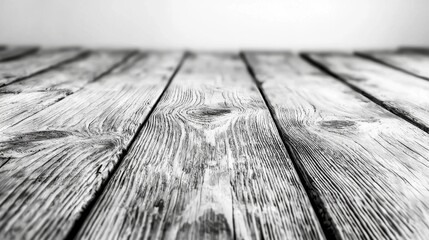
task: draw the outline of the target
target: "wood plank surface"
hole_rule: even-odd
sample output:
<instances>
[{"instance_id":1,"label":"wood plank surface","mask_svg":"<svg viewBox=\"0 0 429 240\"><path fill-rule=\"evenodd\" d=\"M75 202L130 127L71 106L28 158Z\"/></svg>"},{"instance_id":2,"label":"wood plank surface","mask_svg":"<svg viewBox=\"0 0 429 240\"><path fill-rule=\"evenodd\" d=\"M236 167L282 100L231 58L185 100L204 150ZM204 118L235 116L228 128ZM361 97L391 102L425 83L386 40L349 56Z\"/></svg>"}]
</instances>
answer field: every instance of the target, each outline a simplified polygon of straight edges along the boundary
<instances>
[{"instance_id":1,"label":"wood plank surface","mask_svg":"<svg viewBox=\"0 0 429 240\"><path fill-rule=\"evenodd\" d=\"M200 54L189 56L143 128L137 139L90 214L77 239L324 239L319 223L282 142L266 105L256 86L247 72L244 64L236 54Z\"/></svg>"},{"instance_id":2,"label":"wood plank surface","mask_svg":"<svg viewBox=\"0 0 429 240\"><path fill-rule=\"evenodd\" d=\"M311 195L320 205L319 211L324 215L325 224L332 224L332 234L338 239L426 239L429 234L429 136L418 128L396 116L345 85L320 71L295 55L275 53L248 53L247 58L273 111L283 137L291 148L300 173L304 176L305 182L312 191ZM348 68L366 73L362 68L353 64Z\"/></svg>"},{"instance_id":3,"label":"wood plank surface","mask_svg":"<svg viewBox=\"0 0 429 240\"><path fill-rule=\"evenodd\" d=\"M4 62L0 62L0 87L5 85L22 79L33 75L38 73L42 71L53 67L59 64L77 57L83 53L83 51L79 49L45 49L38 52L27 57L21 58L11 61Z\"/></svg>"},{"instance_id":4,"label":"wood plank surface","mask_svg":"<svg viewBox=\"0 0 429 240\"><path fill-rule=\"evenodd\" d=\"M99 51L94 52L83 58L60 66L54 69L0 88L0 112L3 112L0 116L0 130L3 130L19 122L49 106L80 89L89 82L94 80L108 72L127 57L131 53L126 51Z\"/></svg>"},{"instance_id":5,"label":"wood plank surface","mask_svg":"<svg viewBox=\"0 0 429 240\"><path fill-rule=\"evenodd\" d=\"M181 53L158 53L154 52L134 56L111 74L87 85L76 93L28 118L0 134L0 156L7 160L0 169L0 239L65 239L79 220L86 208L98 194L109 175L116 166L141 125L164 90L181 58Z\"/></svg>"},{"instance_id":6,"label":"wood plank surface","mask_svg":"<svg viewBox=\"0 0 429 240\"><path fill-rule=\"evenodd\" d=\"M371 61L351 54L343 53L321 53L319 54L310 54L309 58L321 65L325 69L344 81L355 89L361 92L384 107L406 119L422 129L429 132L429 81L424 80Z\"/></svg>"},{"instance_id":7,"label":"wood plank surface","mask_svg":"<svg viewBox=\"0 0 429 240\"><path fill-rule=\"evenodd\" d=\"M413 52L390 52L374 51L372 52L358 52L359 55L373 60L378 61L391 67L405 72L415 76L423 78L429 81L429 55Z\"/></svg>"},{"instance_id":8,"label":"wood plank surface","mask_svg":"<svg viewBox=\"0 0 429 240\"><path fill-rule=\"evenodd\" d=\"M29 54L36 52L38 49L37 47L33 47L29 46L27 47L23 46L21 47L8 47L7 49L0 51L0 62L3 61L7 61L22 57Z\"/></svg>"}]
</instances>

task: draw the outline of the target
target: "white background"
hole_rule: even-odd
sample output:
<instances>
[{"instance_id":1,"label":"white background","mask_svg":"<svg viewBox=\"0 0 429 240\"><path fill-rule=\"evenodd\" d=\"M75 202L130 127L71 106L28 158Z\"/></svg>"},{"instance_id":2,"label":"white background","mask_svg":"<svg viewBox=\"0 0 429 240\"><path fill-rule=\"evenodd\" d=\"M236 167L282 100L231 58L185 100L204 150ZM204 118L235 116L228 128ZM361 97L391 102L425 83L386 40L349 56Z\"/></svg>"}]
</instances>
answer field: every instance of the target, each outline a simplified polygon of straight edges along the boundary
<instances>
[{"instance_id":1,"label":"white background","mask_svg":"<svg viewBox=\"0 0 429 240\"><path fill-rule=\"evenodd\" d=\"M230 50L235 49L300 49L389 48L401 45L429 45L429 0L207 0L0 0L0 43L7 44L78 45L105 47L116 47L120 46L149 48Z\"/></svg>"}]
</instances>

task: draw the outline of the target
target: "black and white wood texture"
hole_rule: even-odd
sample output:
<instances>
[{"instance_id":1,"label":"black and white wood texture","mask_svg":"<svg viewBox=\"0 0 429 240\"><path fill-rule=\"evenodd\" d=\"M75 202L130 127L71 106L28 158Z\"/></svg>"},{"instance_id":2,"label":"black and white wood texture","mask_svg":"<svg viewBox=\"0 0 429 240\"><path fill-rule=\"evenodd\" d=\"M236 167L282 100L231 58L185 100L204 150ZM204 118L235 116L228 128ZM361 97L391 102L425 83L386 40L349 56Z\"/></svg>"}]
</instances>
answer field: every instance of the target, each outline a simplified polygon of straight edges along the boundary
<instances>
[{"instance_id":1,"label":"black and white wood texture","mask_svg":"<svg viewBox=\"0 0 429 240\"><path fill-rule=\"evenodd\" d=\"M250 64L273 111L285 140L290 146L300 171L305 177L305 182L312 190L312 196L317 199L326 221L332 225L333 235L340 239L426 239L429 235L429 136L425 132L394 115L345 85L318 70L295 55L287 54L272 54L254 53L247 55Z\"/></svg>"},{"instance_id":2,"label":"black and white wood texture","mask_svg":"<svg viewBox=\"0 0 429 240\"><path fill-rule=\"evenodd\" d=\"M282 239L324 239L322 231L308 198L278 133L267 107L255 84L249 76L241 59L236 54L199 54L189 56L157 106L119 169L91 213L80 234L78 239Z\"/></svg>"},{"instance_id":3,"label":"black and white wood texture","mask_svg":"<svg viewBox=\"0 0 429 240\"><path fill-rule=\"evenodd\" d=\"M420 77L429 81L429 54L423 54L420 52L405 52L383 51L375 51L373 52L359 52L358 54L364 57L378 61L387 65L391 67L415 76Z\"/></svg>"},{"instance_id":4,"label":"black and white wood texture","mask_svg":"<svg viewBox=\"0 0 429 240\"><path fill-rule=\"evenodd\" d=\"M63 240L104 239L347 239L427 239L429 235L429 84L427 78L427 56L423 51L369 52L358 54L322 53L299 56L281 52L221 53L193 53L65 48L33 50L26 47L8 46L0 51L0 239L54 239Z\"/></svg>"},{"instance_id":5,"label":"black and white wood texture","mask_svg":"<svg viewBox=\"0 0 429 240\"><path fill-rule=\"evenodd\" d=\"M79 91L2 132L0 136L0 156L4 162L0 170L0 239L64 239L79 220L85 208L97 195L99 190L119 161L139 128L163 91L181 58L181 53L151 53L136 55L109 75L87 85Z\"/></svg>"},{"instance_id":6,"label":"black and white wood texture","mask_svg":"<svg viewBox=\"0 0 429 240\"><path fill-rule=\"evenodd\" d=\"M21 47L10 47L3 50L0 50L0 62L4 61L8 61L22 57L28 55L37 51L39 49L36 47L32 47L28 46L28 47L23 46Z\"/></svg>"},{"instance_id":7,"label":"black and white wood texture","mask_svg":"<svg viewBox=\"0 0 429 240\"><path fill-rule=\"evenodd\" d=\"M102 52L98 51L90 54L83 58L58 67L50 71L39 74L21 81L15 82L0 89L0 102L4 103L0 106L0 110L3 114L0 117L0 130L3 130L22 121L37 112L38 112L80 89L87 83L95 80L101 76L107 73L118 64L119 64L131 53L124 51L111 52L107 51Z\"/></svg>"},{"instance_id":8,"label":"black and white wood texture","mask_svg":"<svg viewBox=\"0 0 429 240\"><path fill-rule=\"evenodd\" d=\"M31 55L28 57L20 59L19 58L13 61L0 62L0 87L25 78L58 65L74 58L78 57L83 51L79 49L47 49L41 50L36 53Z\"/></svg>"},{"instance_id":9,"label":"black and white wood texture","mask_svg":"<svg viewBox=\"0 0 429 240\"><path fill-rule=\"evenodd\" d=\"M429 133L429 81L424 80L406 73L385 66L370 60L359 57L352 54L342 53L321 53L317 54L309 54L310 58L357 90L361 92L381 105L393 112L413 123L417 126Z\"/></svg>"}]
</instances>

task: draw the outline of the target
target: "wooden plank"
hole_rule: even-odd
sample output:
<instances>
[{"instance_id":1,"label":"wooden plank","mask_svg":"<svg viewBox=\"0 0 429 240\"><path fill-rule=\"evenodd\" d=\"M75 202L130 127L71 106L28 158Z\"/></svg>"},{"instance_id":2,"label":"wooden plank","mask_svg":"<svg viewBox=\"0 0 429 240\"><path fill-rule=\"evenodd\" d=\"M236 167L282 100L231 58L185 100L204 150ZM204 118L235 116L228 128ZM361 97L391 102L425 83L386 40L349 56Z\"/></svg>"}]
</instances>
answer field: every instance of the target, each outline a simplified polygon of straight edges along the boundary
<instances>
[{"instance_id":1,"label":"wooden plank","mask_svg":"<svg viewBox=\"0 0 429 240\"><path fill-rule=\"evenodd\" d=\"M0 239L64 239L78 221L87 207L99 193L100 189L115 167L153 106L162 93L181 58L181 53L149 53L135 56L111 74L87 85L80 91L53 105L1 133L0 138L0 151L1 157L8 160L0 170Z\"/></svg>"},{"instance_id":2,"label":"wooden plank","mask_svg":"<svg viewBox=\"0 0 429 240\"><path fill-rule=\"evenodd\" d=\"M382 52L378 51L376 52L359 52L358 55L381 63L396 69L407 73L424 79L429 80L429 55L413 52Z\"/></svg>"},{"instance_id":3,"label":"wooden plank","mask_svg":"<svg viewBox=\"0 0 429 240\"><path fill-rule=\"evenodd\" d=\"M394 115L338 81L319 71L297 56L289 54L274 54L252 53L247 55L250 64L272 109L283 137L290 147L300 172L303 176L316 201L320 203L319 210L324 217L325 224L333 224L332 235L339 239L426 239L429 234L429 158L428 135L419 129Z\"/></svg>"},{"instance_id":4,"label":"wooden plank","mask_svg":"<svg viewBox=\"0 0 429 240\"><path fill-rule=\"evenodd\" d=\"M335 75L356 90L361 92L379 104L414 124L429 133L429 82L389 68L380 64L350 54L342 53L321 53L319 54L310 54L308 57L317 63L326 70Z\"/></svg>"},{"instance_id":5,"label":"wooden plank","mask_svg":"<svg viewBox=\"0 0 429 240\"><path fill-rule=\"evenodd\" d=\"M39 49L36 47L26 46L22 46L20 47L8 47L7 49L0 51L0 62L3 61L7 61L22 57L29 54L34 53Z\"/></svg>"},{"instance_id":6,"label":"wooden plank","mask_svg":"<svg viewBox=\"0 0 429 240\"><path fill-rule=\"evenodd\" d=\"M0 112L3 112L0 116L0 130L3 130L23 120L82 88L87 83L94 80L107 73L125 59L130 53L126 51L99 51L90 54L82 59L68 63L54 69L6 86L0 89Z\"/></svg>"},{"instance_id":7,"label":"wooden plank","mask_svg":"<svg viewBox=\"0 0 429 240\"><path fill-rule=\"evenodd\" d=\"M92 210L77 239L324 239L323 234L314 212L281 140L262 97L247 72L244 64L236 54L201 54L190 56L163 96L119 168Z\"/></svg>"},{"instance_id":8,"label":"wooden plank","mask_svg":"<svg viewBox=\"0 0 429 240\"><path fill-rule=\"evenodd\" d=\"M20 80L24 78L29 77L42 71L53 67L59 64L77 57L84 52L79 49L46 49L38 52L27 57L18 59L14 61L0 62L0 87L13 82Z\"/></svg>"}]
</instances>

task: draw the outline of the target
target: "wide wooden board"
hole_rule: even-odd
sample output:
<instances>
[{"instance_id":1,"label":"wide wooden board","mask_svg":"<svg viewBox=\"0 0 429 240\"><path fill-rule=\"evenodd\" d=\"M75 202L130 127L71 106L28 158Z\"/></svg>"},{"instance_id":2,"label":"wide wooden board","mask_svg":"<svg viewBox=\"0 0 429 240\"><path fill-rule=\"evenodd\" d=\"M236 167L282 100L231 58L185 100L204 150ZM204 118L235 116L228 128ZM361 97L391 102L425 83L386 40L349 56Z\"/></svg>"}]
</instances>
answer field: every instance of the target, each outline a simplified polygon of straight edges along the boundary
<instances>
[{"instance_id":1,"label":"wide wooden board","mask_svg":"<svg viewBox=\"0 0 429 240\"><path fill-rule=\"evenodd\" d=\"M0 62L3 61L7 61L15 59L20 57L24 57L24 56L35 52L39 49L36 47L32 47L28 46L28 47L23 46L21 47L8 47L7 49L3 50L0 51Z\"/></svg>"},{"instance_id":2,"label":"wide wooden board","mask_svg":"<svg viewBox=\"0 0 429 240\"><path fill-rule=\"evenodd\" d=\"M400 70L415 76L423 78L429 81L429 53L428 55L415 52L396 52L376 51L371 52L359 52L358 54L361 56L378 61L396 69Z\"/></svg>"},{"instance_id":3,"label":"wide wooden board","mask_svg":"<svg viewBox=\"0 0 429 240\"><path fill-rule=\"evenodd\" d=\"M429 133L429 82L402 72L390 68L381 64L346 53L320 53L318 54L310 54L309 57L314 61L357 90L361 92L384 107L397 114Z\"/></svg>"},{"instance_id":4,"label":"wide wooden board","mask_svg":"<svg viewBox=\"0 0 429 240\"><path fill-rule=\"evenodd\" d=\"M3 114L0 115L0 130L3 130L21 121L52 104L77 91L89 82L93 81L107 73L123 61L130 53L126 51L100 51L94 52L83 58L63 65L51 70L12 84L0 88L0 110Z\"/></svg>"},{"instance_id":5,"label":"wide wooden board","mask_svg":"<svg viewBox=\"0 0 429 240\"><path fill-rule=\"evenodd\" d=\"M0 169L0 239L64 239L77 224L86 208L99 193L98 192L128 147L134 136L165 88L181 58L181 53L154 53L136 55L109 75L87 85L77 92L0 133L0 157L6 161Z\"/></svg>"},{"instance_id":6,"label":"wide wooden board","mask_svg":"<svg viewBox=\"0 0 429 240\"><path fill-rule=\"evenodd\" d=\"M324 239L323 234L315 214L297 175L262 97L247 72L244 64L236 54L200 54L189 56L143 128L139 136L93 209L77 239Z\"/></svg>"},{"instance_id":7,"label":"wide wooden board","mask_svg":"<svg viewBox=\"0 0 429 240\"><path fill-rule=\"evenodd\" d=\"M304 177L305 183L311 190L311 197L321 205L318 209L323 217L324 226L331 224L330 234L332 239L427 239L429 232L429 135L381 107L337 80L321 72L297 56L285 53L248 53L247 58L273 111L284 140L290 147L300 172ZM350 65L349 69L354 69L355 65Z\"/></svg>"},{"instance_id":8,"label":"wide wooden board","mask_svg":"<svg viewBox=\"0 0 429 240\"><path fill-rule=\"evenodd\" d=\"M79 49L45 49L37 52L37 53L29 55L29 56L10 61L0 62L0 87L13 82L20 80L38 73L42 71L56 66L62 63L75 58L82 54L84 52Z\"/></svg>"}]
</instances>

